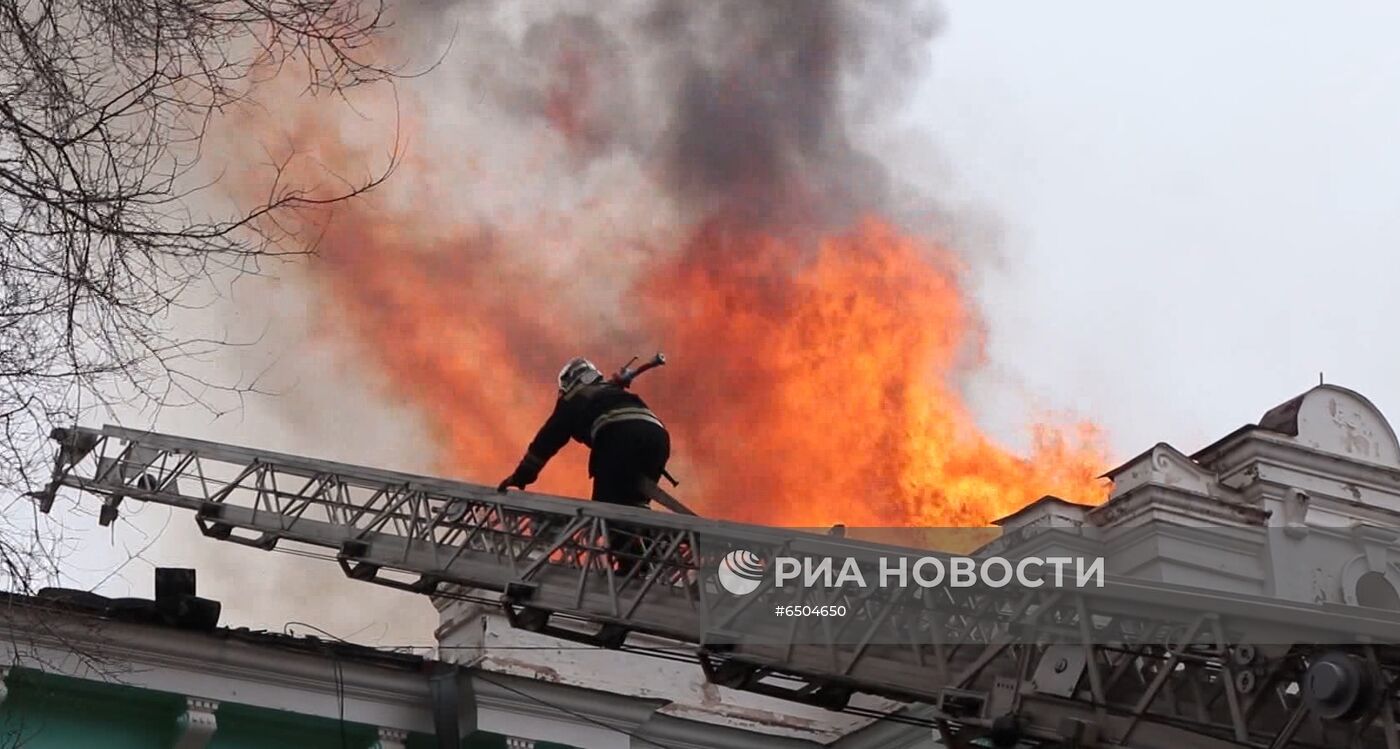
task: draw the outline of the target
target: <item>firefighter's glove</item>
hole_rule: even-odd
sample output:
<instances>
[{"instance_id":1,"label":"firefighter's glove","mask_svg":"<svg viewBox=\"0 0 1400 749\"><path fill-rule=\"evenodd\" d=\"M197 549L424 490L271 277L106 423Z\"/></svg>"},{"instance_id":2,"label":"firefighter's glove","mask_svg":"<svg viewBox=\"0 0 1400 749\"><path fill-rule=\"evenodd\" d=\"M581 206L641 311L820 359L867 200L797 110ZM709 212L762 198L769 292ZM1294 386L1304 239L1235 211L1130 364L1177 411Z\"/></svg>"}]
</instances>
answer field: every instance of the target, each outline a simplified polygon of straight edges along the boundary
<instances>
[{"instance_id":1,"label":"firefighter's glove","mask_svg":"<svg viewBox=\"0 0 1400 749\"><path fill-rule=\"evenodd\" d=\"M511 475L501 482L498 486L498 491L503 493L510 487L523 489L535 481L544 465L547 461L527 452L525 456L517 466Z\"/></svg>"},{"instance_id":2,"label":"firefighter's glove","mask_svg":"<svg viewBox=\"0 0 1400 749\"><path fill-rule=\"evenodd\" d=\"M513 487L523 489L528 485L527 481L517 473L513 473L501 482L497 488L498 492L505 493L509 487Z\"/></svg>"},{"instance_id":3,"label":"firefighter's glove","mask_svg":"<svg viewBox=\"0 0 1400 749\"><path fill-rule=\"evenodd\" d=\"M538 476L538 469L534 469L522 463L513 473L498 485L498 491L503 493L510 487L514 487L519 489L523 489L536 480Z\"/></svg>"}]
</instances>

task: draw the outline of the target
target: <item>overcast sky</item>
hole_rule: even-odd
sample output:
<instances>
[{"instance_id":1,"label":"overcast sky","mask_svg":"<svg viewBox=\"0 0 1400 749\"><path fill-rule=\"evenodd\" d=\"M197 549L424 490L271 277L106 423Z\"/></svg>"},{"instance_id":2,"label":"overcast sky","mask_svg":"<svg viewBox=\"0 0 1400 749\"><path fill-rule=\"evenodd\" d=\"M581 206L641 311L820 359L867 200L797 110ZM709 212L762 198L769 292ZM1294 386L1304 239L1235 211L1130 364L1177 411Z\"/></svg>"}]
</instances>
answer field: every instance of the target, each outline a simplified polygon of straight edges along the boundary
<instances>
[{"instance_id":1,"label":"overcast sky","mask_svg":"<svg viewBox=\"0 0 1400 749\"><path fill-rule=\"evenodd\" d=\"M1324 370L1329 381L1356 389L1400 420L1400 354L1392 349L1390 327L1397 314L1395 245L1400 223L1400 3L1269 4L1072 2L1006 4L966 0L948 5L946 30L934 44L932 70L905 119L908 134L935 146L929 178L940 197L990 221L998 230L996 245L963 248L1001 261L980 263L975 293L988 319L991 368L970 387L978 413L993 432L1014 444L1021 433L1028 404L1071 409L1106 426L1116 458L1126 458L1162 440L1191 452L1310 386ZM244 574L200 579L207 594L240 601L227 609L226 622L270 625L290 619L306 619L350 635L405 601L401 594L312 574L321 563L220 545L194 535L189 518L175 517L169 542L146 555L153 562L177 565L236 559ZM296 449L297 432L278 432L276 404L253 404L243 418L214 428L190 415L160 424L161 429L230 440L252 420L273 449ZM427 641L432 612L425 602L413 609L416 626L372 629L359 638L383 644ZM369 398L350 409L328 401L315 421L343 441ZM150 595L149 567L142 565L105 587L113 595ZM398 425L388 453L400 468L429 458L411 449L402 419L385 418ZM78 560L98 571L119 556L102 533ZM339 446L316 454L348 460L368 459Z\"/></svg>"},{"instance_id":2,"label":"overcast sky","mask_svg":"<svg viewBox=\"0 0 1400 749\"><path fill-rule=\"evenodd\" d=\"M958 195L988 209L1002 225L1003 270L986 278L978 295L988 314L992 358L1050 404L1074 408L1106 425L1120 459L1163 439L1191 451L1317 382L1319 369L1332 382L1357 389L1394 418L1400 418L1400 359L1389 332L1400 311L1396 285L1400 198L1400 4L1383 2L1301 3L954 2L912 118L932 134L956 179ZM1006 425L1014 415L997 407L1009 389L979 387L989 422Z\"/></svg>"}]
</instances>

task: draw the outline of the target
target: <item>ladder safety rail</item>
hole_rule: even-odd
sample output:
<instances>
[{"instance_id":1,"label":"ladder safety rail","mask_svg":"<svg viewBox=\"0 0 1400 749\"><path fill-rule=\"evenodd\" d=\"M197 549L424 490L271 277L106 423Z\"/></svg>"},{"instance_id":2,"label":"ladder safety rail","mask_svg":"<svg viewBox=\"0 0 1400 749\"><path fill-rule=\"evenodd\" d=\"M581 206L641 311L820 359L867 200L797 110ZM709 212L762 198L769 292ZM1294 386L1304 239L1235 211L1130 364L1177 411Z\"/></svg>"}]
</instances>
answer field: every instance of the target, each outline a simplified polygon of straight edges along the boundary
<instances>
[{"instance_id":1,"label":"ladder safety rail","mask_svg":"<svg viewBox=\"0 0 1400 749\"><path fill-rule=\"evenodd\" d=\"M462 590L497 592L512 625L572 640L619 648L634 631L691 644L708 678L721 685L840 709L861 692L931 705L953 741L1012 735L1028 741L1079 741L1082 746L1180 747L1357 745L1400 749L1393 692L1400 675L1400 617L1365 609L1324 607L1111 577L1101 587L911 588L849 585L776 587L769 575L748 595L732 595L717 582L716 567L729 552L746 551L768 560L783 556L854 559L867 568L881 558L941 556L931 552L828 536L523 493L501 494L490 487L110 426L54 430L58 451L51 483L33 495L46 513L63 487L102 497L98 522L110 525L128 499L191 510L205 536L265 549L297 544L328 550L350 578L429 595L450 595ZM1306 689L1310 668L1345 674L1358 687L1339 695ZM778 617L779 606L842 608L841 617Z\"/></svg>"}]
</instances>

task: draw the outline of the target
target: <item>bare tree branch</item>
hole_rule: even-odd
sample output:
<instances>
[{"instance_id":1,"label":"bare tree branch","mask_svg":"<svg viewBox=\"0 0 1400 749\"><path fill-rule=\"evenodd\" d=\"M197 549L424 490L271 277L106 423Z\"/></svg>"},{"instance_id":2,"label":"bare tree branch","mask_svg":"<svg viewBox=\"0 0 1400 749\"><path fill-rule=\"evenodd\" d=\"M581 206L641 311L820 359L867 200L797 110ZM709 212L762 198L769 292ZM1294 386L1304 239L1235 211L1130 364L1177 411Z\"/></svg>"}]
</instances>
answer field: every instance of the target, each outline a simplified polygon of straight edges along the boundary
<instances>
[{"instance_id":1,"label":"bare tree branch","mask_svg":"<svg viewBox=\"0 0 1400 749\"><path fill-rule=\"evenodd\" d=\"M210 215L199 198L218 180L198 182L204 138L213 120L279 74L305 76L305 94L343 96L347 89L400 74L376 61L373 44L387 26L383 3L370 0L0 0L0 488L23 491L38 484L47 468L47 430L88 410L122 402L153 408L205 401L211 392L251 393L255 383L213 383L202 380L188 366L231 342L226 340L182 337L171 332L168 317L189 303L191 291L224 275L259 271L259 260L308 252L306 243L293 241L294 214L355 198L388 178L397 160L397 143L385 170L358 181L337 180L331 188L301 185L290 179L290 156L273 162L271 185L259 204L224 215ZM31 548L33 528L0 527L0 571L14 586L57 566L52 550Z\"/></svg>"}]
</instances>

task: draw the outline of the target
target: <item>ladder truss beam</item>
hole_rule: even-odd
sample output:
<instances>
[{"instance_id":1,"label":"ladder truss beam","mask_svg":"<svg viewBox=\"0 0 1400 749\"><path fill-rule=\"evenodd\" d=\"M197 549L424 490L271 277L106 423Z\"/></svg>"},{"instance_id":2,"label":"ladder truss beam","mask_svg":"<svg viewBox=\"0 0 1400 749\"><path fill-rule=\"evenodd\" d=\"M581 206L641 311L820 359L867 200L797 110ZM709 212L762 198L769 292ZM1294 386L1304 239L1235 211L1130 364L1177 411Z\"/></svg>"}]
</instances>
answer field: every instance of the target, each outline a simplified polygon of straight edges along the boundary
<instances>
[{"instance_id":1,"label":"ladder truss beam","mask_svg":"<svg viewBox=\"0 0 1400 749\"><path fill-rule=\"evenodd\" d=\"M857 692L931 705L944 729L959 742L1011 732L1025 740L1109 747L1272 746L1282 737L1297 746L1397 747L1394 687L1400 677L1400 619L1383 611L1329 608L1109 577L1103 588L1021 588L775 587L769 579L748 596L729 595L716 581L715 566L730 551L745 550L770 560L780 556L854 558L865 566L887 556L923 557L938 554L840 538L521 493L501 494L490 487L114 427L55 430L59 448L52 483L35 495L46 512L62 487L102 497L99 521L112 523L125 500L153 502L191 511L206 536L267 549L295 543L329 551L352 578L431 595L494 591L514 625L614 648L633 631L691 644L710 679L729 686L840 709ZM1355 708L1318 718L1331 705L1306 689L1308 669L1323 658L1344 658L1365 690ZM844 607L844 617L778 617L771 612L783 605Z\"/></svg>"}]
</instances>

